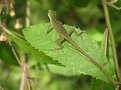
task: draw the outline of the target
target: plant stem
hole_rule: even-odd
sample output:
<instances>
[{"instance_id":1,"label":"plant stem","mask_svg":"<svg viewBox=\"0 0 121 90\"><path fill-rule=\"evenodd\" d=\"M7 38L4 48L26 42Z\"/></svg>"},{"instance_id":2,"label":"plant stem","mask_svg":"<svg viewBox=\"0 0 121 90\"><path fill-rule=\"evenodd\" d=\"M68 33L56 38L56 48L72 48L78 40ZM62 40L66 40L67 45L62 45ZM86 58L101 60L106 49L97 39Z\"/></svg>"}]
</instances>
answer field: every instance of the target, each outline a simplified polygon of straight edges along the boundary
<instances>
[{"instance_id":1,"label":"plant stem","mask_svg":"<svg viewBox=\"0 0 121 90\"><path fill-rule=\"evenodd\" d=\"M116 48L114 38L111 25L110 20L108 9L106 4L106 0L102 0L102 4L103 4L104 11L106 22L107 27L109 31L110 38L112 47L113 56L113 60L115 69L116 75L118 81L121 81L120 72L119 68L117 54L116 50L115 46Z\"/></svg>"}]
</instances>

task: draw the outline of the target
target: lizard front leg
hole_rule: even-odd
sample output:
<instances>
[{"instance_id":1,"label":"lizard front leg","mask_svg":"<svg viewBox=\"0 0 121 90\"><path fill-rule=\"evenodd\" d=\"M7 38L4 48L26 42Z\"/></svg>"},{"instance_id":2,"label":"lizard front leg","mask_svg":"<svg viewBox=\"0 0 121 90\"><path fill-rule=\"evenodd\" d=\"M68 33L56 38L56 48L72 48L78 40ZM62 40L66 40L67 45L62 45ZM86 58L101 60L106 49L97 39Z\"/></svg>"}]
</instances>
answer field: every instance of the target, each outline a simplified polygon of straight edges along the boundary
<instances>
[{"instance_id":1,"label":"lizard front leg","mask_svg":"<svg viewBox=\"0 0 121 90\"><path fill-rule=\"evenodd\" d=\"M49 22L49 24L46 30L45 29L45 34L47 37L47 35L53 28L51 24Z\"/></svg>"},{"instance_id":2,"label":"lizard front leg","mask_svg":"<svg viewBox=\"0 0 121 90\"><path fill-rule=\"evenodd\" d=\"M48 26L48 27L45 33L46 37L47 35L53 28L50 22ZM62 23L58 21L58 24L59 22L62 26Z\"/></svg>"}]
</instances>

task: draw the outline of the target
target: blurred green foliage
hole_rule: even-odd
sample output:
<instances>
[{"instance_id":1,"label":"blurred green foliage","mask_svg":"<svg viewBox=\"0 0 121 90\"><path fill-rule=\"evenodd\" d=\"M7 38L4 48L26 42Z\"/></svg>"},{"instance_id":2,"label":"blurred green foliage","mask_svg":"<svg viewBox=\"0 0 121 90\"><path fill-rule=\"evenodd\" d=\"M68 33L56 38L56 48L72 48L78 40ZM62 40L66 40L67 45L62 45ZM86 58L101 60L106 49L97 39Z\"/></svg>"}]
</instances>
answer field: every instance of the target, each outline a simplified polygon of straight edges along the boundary
<instances>
[{"instance_id":1,"label":"blurred green foliage","mask_svg":"<svg viewBox=\"0 0 121 90\"><path fill-rule=\"evenodd\" d=\"M103 34L105 27L105 21L103 9L102 5L101 0L30 0L30 11L31 11L30 15L31 25L45 22L49 22L48 18L47 13L49 9L52 9L58 12L58 19L64 23L74 26L78 27L85 30L96 40L100 43L102 39ZM91 77L89 76L79 76L67 77L47 72L44 72L34 58L28 56L29 61L28 63L30 67L30 72L32 77L34 77L38 79L40 84L41 84L41 90L90 90L90 85ZM20 86L20 82L21 76L22 74L20 69L11 49L8 45L1 41L0 46L0 77L0 87L1 87L5 90L17 90ZM13 17L10 16L6 8L2 9L0 7L0 19L2 23L6 24L7 27L16 32L21 33L21 29L17 31L14 27L18 18L21 19L21 24L23 25L23 29L25 27L26 7L26 0L14 0L14 6L15 16ZM117 46L120 46L117 48L119 56L119 58L121 54L121 50L119 49L118 48L121 48L121 24L120 26L121 20L121 11L118 11L111 7L109 7L111 22L116 43ZM36 81L31 80L32 85L34 89L35 90L40 90L38 85L37 87L37 85ZM21 51L19 47L15 47L18 54L21 58ZM121 0L117 0L119 1L115 4L120 7L121 5ZM8 2L11 0L7 0Z\"/></svg>"}]
</instances>

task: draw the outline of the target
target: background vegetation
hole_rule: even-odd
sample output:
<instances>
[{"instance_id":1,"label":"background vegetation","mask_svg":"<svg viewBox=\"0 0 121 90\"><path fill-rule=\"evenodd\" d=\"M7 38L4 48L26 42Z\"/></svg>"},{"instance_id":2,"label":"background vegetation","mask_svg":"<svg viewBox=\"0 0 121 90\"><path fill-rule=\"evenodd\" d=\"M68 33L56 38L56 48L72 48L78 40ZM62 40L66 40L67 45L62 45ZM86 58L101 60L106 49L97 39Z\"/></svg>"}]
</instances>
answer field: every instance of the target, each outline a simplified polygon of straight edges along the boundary
<instances>
[{"instance_id":1,"label":"background vegetation","mask_svg":"<svg viewBox=\"0 0 121 90\"><path fill-rule=\"evenodd\" d=\"M6 25L7 28L20 34L22 34L22 29L30 25L38 24L40 23L49 22L49 20L47 14L49 9L52 9L58 12L58 16L57 16L59 20L66 24L78 27L82 30L86 30L90 36L91 35L100 45L104 31L105 26L106 28L104 13L101 0L0 0L0 19L2 24ZM29 74L34 78L30 79L30 80L33 90L90 90L91 86L92 77L83 75L77 76L69 76L69 77L49 72L46 70L42 70L40 63L33 58L33 57L29 55L14 43L12 43L12 47L14 47L21 61L27 63L27 68L29 65ZM20 87L22 78L21 78L23 74L13 53L8 43L4 42L0 42L0 89L5 90L18 90ZM121 56L121 11L115 10L114 8L110 7L109 8L110 16L111 20L111 24L113 29L113 33L115 38L117 51L118 53L119 64L120 64ZM117 6L121 6L121 0L119 0L116 4ZM4 2L5 6L1 6ZM9 5L9 7L6 6ZM40 85L37 84L40 83ZM2 32L1 30L0 33ZM97 89L92 89L95 90Z\"/></svg>"}]
</instances>

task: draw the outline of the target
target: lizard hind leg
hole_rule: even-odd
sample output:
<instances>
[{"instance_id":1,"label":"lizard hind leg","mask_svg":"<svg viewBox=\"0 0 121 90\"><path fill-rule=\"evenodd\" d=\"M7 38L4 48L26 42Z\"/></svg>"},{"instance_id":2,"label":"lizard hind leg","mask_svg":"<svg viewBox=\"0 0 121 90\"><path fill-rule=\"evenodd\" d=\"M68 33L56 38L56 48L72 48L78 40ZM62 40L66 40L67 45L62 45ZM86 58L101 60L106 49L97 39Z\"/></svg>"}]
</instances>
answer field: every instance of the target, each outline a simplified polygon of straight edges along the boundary
<instances>
[{"instance_id":1,"label":"lizard hind leg","mask_svg":"<svg viewBox=\"0 0 121 90\"><path fill-rule=\"evenodd\" d=\"M62 43L64 40L65 39L60 36L60 38L59 38L55 41L59 47L52 49L53 50L59 50L64 48L64 45L63 47Z\"/></svg>"},{"instance_id":2,"label":"lizard hind leg","mask_svg":"<svg viewBox=\"0 0 121 90\"><path fill-rule=\"evenodd\" d=\"M82 34L87 32L83 31L78 32L74 29L76 28L71 28L69 32L68 33L69 37L73 32L75 32L77 36L81 36L81 34ZM81 37L81 38L82 38L83 37Z\"/></svg>"}]
</instances>

